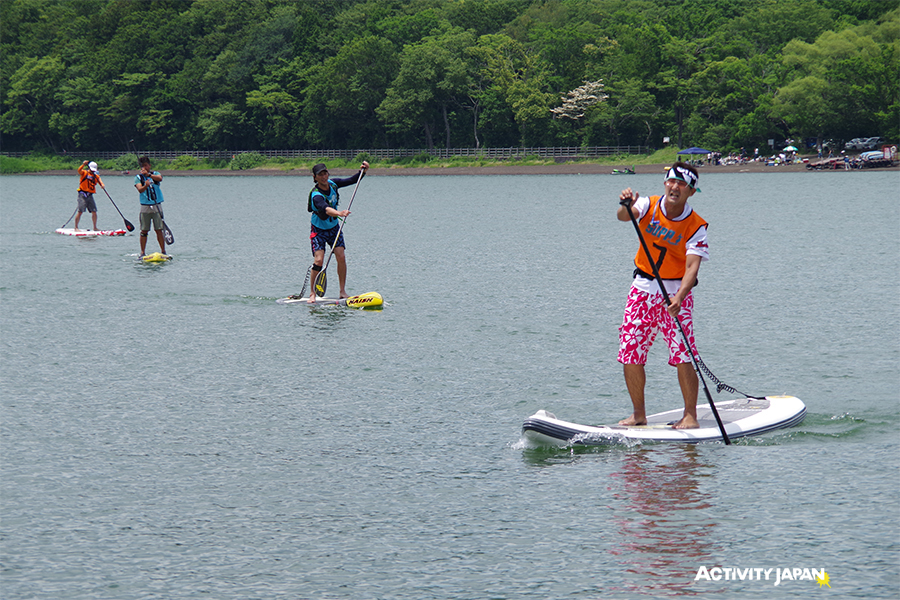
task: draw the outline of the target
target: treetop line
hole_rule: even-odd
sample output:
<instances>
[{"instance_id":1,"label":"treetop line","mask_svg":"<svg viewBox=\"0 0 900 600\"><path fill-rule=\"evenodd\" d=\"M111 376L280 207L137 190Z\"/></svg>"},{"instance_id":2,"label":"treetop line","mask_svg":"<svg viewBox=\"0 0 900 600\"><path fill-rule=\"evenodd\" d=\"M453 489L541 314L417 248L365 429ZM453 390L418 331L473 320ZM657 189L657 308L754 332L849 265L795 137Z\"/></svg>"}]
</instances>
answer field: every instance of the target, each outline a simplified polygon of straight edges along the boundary
<instances>
[{"instance_id":1,"label":"treetop line","mask_svg":"<svg viewBox=\"0 0 900 600\"><path fill-rule=\"evenodd\" d=\"M4 31L0 69L0 143L5 151L76 152L92 148L124 148L132 138L149 148L243 148L260 152L300 148L407 148L460 153L458 149L660 147L666 137L679 147L700 146L724 151L766 146L769 139L844 139L879 136L895 142L900 138L900 10L896 3L871 0L691 0L583 0L328 0L148 0L138 3L122 0L7 0L0 3Z\"/></svg>"}]
</instances>

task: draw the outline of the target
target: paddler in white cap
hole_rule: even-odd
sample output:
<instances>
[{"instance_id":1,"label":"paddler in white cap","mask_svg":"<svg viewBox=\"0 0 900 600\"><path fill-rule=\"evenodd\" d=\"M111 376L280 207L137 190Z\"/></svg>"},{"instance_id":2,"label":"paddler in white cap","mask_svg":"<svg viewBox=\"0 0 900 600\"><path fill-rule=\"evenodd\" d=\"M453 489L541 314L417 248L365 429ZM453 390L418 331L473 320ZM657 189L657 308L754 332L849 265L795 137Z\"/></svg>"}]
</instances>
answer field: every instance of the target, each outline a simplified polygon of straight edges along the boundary
<instances>
[{"instance_id":1,"label":"paddler in white cap","mask_svg":"<svg viewBox=\"0 0 900 600\"><path fill-rule=\"evenodd\" d=\"M106 189L99 175L97 163L91 161L85 160L78 168L80 180L77 197L77 207L74 225L76 232L79 228L79 224L82 213L87 211L91 214L94 231L97 231L97 208L93 197L98 183L102 189Z\"/></svg>"}]
</instances>

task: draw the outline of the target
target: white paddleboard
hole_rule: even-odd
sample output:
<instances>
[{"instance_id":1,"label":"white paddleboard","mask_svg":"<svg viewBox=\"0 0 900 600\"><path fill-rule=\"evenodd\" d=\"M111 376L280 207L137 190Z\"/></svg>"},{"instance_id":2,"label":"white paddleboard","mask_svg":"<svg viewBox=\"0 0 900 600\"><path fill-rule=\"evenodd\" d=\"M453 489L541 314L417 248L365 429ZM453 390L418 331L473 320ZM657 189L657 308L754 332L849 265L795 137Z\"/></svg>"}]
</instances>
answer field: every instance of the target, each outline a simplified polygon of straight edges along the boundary
<instances>
[{"instance_id":1,"label":"white paddleboard","mask_svg":"<svg viewBox=\"0 0 900 600\"><path fill-rule=\"evenodd\" d=\"M91 230L86 230L70 228L60 228L55 230L55 233L64 235L80 237L114 236L122 236L127 233L125 229L109 230L101 230L97 231Z\"/></svg>"},{"instance_id":2,"label":"white paddleboard","mask_svg":"<svg viewBox=\"0 0 900 600\"><path fill-rule=\"evenodd\" d=\"M558 419L551 413L541 410L525 420L522 428L524 437L530 442L539 445L563 446L576 445L606 445L634 441L671 442L698 442L722 440L722 436L709 405L705 404L697 406L699 429L673 429L671 425L683 416L683 408L647 416L648 425L638 426L606 425L596 426L577 424ZM792 396L768 396L763 399L746 398L715 403L729 439L735 439L793 426L803 421L806 413L806 405L799 399Z\"/></svg>"},{"instance_id":3,"label":"white paddleboard","mask_svg":"<svg viewBox=\"0 0 900 600\"><path fill-rule=\"evenodd\" d=\"M317 297L315 303L310 303L307 296L302 296L296 295L278 299L275 301L280 304L296 304L314 306L321 306L332 305L345 306L353 308L383 308L383 298L378 292L369 292L367 293L358 295L343 299L333 298L325 298Z\"/></svg>"}]
</instances>

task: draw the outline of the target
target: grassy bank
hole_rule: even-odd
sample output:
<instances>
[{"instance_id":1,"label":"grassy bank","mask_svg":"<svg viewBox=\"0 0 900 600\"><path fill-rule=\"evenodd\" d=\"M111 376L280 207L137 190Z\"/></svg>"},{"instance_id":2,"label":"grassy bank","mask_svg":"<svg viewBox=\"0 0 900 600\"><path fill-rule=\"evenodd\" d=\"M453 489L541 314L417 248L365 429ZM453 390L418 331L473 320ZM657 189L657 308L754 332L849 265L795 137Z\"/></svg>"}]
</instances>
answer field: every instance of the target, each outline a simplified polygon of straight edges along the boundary
<instances>
[{"instance_id":1,"label":"grassy bank","mask_svg":"<svg viewBox=\"0 0 900 600\"><path fill-rule=\"evenodd\" d=\"M554 165L556 161L535 156L508 160L484 159L468 157L455 157L440 159L424 154L414 157L384 160L362 154L350 160L318 158L314 159L291 159L279 157L267 157L254 153L239 154L230 160L208 160L184 155L172 160L154 160L154 169L183 171L200 170L221 170L226 171L260 169L291 170L310 170L313 165L319 162L325 162L333 169L356 169L362 160L368 160L373 168L427 168L511 166ZM0 174L38 173L45 171L74 170L81 164L80 160L54 155L43 155L35 154L24 158L12 158L0 155ZM578 160L571 162L619 166L630 166L650 164L671 163L676 160L677 148L667 148L648 155L631 155L625 154L609 157ZM97 161L99 168L104 171L132 171L139 168L134 154L127 154L114 159Z\"/></svg>"}]
</instances>

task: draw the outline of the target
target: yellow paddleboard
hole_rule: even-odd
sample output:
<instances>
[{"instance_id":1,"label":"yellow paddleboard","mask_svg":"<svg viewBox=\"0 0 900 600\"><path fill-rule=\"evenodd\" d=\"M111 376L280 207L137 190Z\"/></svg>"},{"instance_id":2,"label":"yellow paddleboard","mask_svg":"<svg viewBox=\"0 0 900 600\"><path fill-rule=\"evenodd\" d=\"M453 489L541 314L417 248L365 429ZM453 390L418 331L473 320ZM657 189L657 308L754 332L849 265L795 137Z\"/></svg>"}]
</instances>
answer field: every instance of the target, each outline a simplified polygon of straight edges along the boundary
<instances>
[{"instance_id":1,"label":"yellow paddleboard","mask_svg":"<svg viewBox=\"0 0 900 600\"><path fill-rule=\"evenodd\" d=\"M144 262L150 263L159 262L164 262L172 259L172 256L158 252L156 252L149 254L145 255L140 259Z\"/></svg>"},{"instance_id":2,"label":"yellow paddleboard","mask_svg":"<svg viewBox=\"0 0 900 600\"><path fill-rule=\"evenodd\" d=\"M305 304L316 306L334 305L365 309L382 308L384 303L383 298L378 292L370 292L343 299L317 297L314 303L308 303L308 297L296 295L276 300L279 304Z\"/></svg>"}]
</instances>

